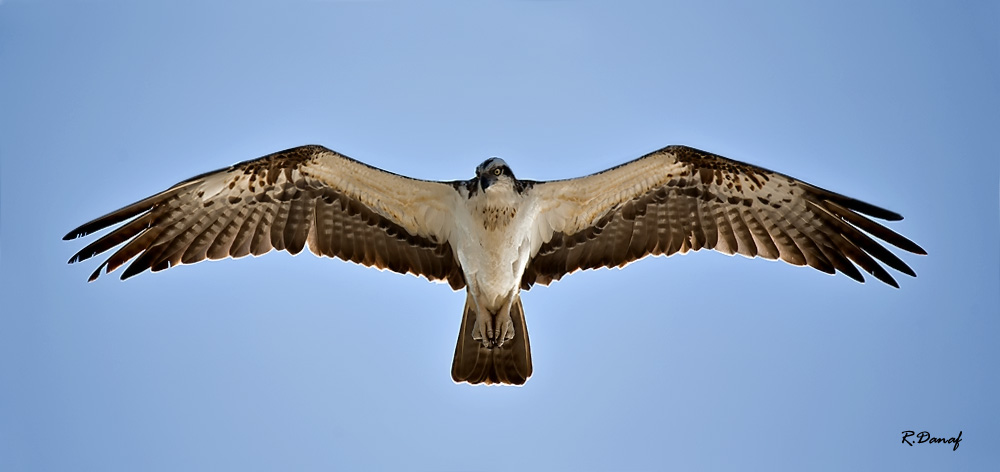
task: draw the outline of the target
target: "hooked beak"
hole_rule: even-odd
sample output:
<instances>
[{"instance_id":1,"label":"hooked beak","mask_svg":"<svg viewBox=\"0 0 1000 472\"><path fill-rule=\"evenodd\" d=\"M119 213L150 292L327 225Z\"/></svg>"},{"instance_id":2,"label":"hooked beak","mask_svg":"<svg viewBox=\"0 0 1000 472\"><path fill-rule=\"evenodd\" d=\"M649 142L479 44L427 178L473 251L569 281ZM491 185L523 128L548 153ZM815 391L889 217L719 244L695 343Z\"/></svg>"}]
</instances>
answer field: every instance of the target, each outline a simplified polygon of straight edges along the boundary
<instances>
[{"instance_id":1,"label":"hooked beak","mask_svg":"<svg viewBox=\"0 0 1000 472\"><path fill-rule=\"evenodd\" d=\"M494 181L487 176L480 176L479 180L480 187L484 192L493 182Z\"/></svg>"}]
</instances>

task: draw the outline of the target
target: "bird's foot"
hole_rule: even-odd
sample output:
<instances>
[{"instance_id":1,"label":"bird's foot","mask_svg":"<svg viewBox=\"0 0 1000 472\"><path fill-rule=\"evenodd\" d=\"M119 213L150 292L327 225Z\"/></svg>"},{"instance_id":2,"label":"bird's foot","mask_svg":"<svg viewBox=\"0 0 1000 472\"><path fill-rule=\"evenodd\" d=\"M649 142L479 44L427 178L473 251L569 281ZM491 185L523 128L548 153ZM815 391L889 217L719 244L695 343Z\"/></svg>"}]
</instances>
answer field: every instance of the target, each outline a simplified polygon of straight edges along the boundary
<instances>
[{"instance_id":1,"label":"bird's foot","mask_svg":"<svg viewBox=\"0 0 1000 472\"><path fill-rule=\"evenodd\" d=\"M477 314L476 324L473 328L472 338L482 342L485 348L490 349L493 347L502 347L504 343L514 338L514 327L509 313L505 313L494 315L481 312Z\"/></svg>"},{"instance_id":2,"label":"bird's foot","mask_svg":"<svg viewBox=\"0 0 1000 472\"><path fill-rule=\"evenodd\" d=\"M498 347L502 347L504 343L513 339L515 330L509 312L505 312L501 315L498 315L496 321L498 327L496 335L496 344Z\"/></svg>"}]
</instances>

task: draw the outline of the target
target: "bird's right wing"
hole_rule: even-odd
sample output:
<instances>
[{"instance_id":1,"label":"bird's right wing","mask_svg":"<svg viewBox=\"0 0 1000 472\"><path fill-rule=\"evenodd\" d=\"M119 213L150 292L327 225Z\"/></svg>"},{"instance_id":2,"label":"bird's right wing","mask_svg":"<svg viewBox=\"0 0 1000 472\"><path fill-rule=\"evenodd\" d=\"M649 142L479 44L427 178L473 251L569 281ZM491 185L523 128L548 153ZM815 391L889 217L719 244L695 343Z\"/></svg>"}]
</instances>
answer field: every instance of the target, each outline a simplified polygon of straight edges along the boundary
<instances>
[{"instance_id":1,"label":"bird's right wing","mask_svg":"<svg viewBox=\"0 0 1000 472\"><path fill-rule=\"evenodd\" d=\"M903 218L897 214L766 169L683 146L670 146L609 170L577 179L535 183L528 191L540 214L533 232L531 259L522 278L522 289L537 283L547 284L577 270L604 267L620 267L648 255L668 255L702 249L713 249L723 253L783 260L795 265L807 265L828 273L840 271L858 281L865 280L854 264L887 284L899 286L878 261L909 275L914 275L912 269L868 234L912 253L925 254L923 248L863 215L894 221Z\"/></svg>"},{"instance_id":2,"label":"bird's right wing","mask_svg":"<svg viewBox=\"0 0 1000 472\"><path fill-rule=\"evenodd\" d=\"M451 208L461 200L454 184L411 179L372 167L320 146L301 146L188 179L164 191L89 222L68 233L64 239L73 239L125 222L78 252L69 262L82 261L126 243L97 268L90 280L96 279L104 268L108 273L135 258L122 275L122 280L149 269L156 272L179 264L229 257L238 258L249 254L260 255L276 249L298 254L306 244L313 253L403 273L413 273L434 280L447 281L455 290L465 286L464 278L448 241L452 228Z\"/></svg>"}]
</instances>

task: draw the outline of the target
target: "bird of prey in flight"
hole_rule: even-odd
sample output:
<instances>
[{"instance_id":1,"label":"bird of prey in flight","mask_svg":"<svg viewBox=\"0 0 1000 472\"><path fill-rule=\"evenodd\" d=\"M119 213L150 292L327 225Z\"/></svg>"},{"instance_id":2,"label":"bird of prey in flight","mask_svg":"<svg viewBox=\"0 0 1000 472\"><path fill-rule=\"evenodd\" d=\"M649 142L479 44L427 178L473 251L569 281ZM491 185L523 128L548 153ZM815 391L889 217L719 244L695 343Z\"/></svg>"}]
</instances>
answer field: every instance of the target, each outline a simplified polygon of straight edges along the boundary
<instances>
[{"instance_id":1,"label":"bird of prey in flight","mask_svg":"<svg viewBox=\"0 0 1000 472\"><path fill-rule=\"evenodd\" d=\"M861 270L896 288L897 283L882 264L913 277L915 272L877 240L916 254L927 254L917 244L869 218L900 221L901 215L776 172L684 146L670 146L605 171L574 179L550 181L519 180L501 158L490 158L477 167L472 180L447 182L419 180L383 171L315 144L282 151L185 180L166 190L98 218L70 231L63 239L72 239L121 224L78 252L68 262L82 261L124 244L92 273L91 281L130 262L120 278L208 259L261 255L275 249L297 254L305 247L315 254L449 283L453 290L466 289L466 300L451 372L456 383L523 384L532 374L529 339L519 292L538 284L547 285L576 270L623 266L649 255L673 255L704 249L806 265L830 274L838 271L862 283Z\"/></svg>"}]
</instances>

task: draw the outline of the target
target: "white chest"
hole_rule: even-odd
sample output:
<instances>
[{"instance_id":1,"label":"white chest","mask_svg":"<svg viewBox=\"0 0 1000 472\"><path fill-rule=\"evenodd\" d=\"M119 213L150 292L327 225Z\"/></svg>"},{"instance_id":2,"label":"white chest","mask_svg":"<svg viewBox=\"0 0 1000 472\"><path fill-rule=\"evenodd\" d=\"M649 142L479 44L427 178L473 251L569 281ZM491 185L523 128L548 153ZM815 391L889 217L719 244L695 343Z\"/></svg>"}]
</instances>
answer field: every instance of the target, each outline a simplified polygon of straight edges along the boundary
<instances>
[{"instance_id":1,"label":"white chest","mask_svg":"<svg viewBox=\"0 0 1000 472\"><path fill-rule=\"evenodd\" d=\"M483 295L487 304L508 294L518 288L530 253L529 235L534 216L532 207L524 205L524 197L510 188L498 188L494 186L468 200L464 214L456 216L458 229L452 243L470 286Z\"/></svg>"}]
</instances>

